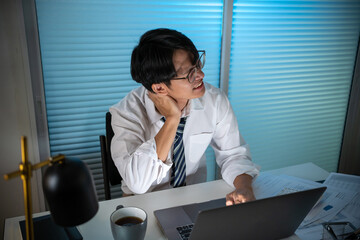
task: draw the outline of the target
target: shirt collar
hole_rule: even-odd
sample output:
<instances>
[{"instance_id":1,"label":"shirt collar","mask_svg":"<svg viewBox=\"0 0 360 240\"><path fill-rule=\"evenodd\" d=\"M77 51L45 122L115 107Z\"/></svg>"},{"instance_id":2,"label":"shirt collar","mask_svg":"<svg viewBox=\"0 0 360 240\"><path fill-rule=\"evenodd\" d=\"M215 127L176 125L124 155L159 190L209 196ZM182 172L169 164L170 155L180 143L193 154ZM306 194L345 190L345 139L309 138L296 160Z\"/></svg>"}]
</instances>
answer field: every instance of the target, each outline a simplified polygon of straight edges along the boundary
<instances>
[{"instance_id":1,"label":"shirt collar","mask_svg":"<svg viewBox=\"0 0 360 240\"><path fill-rule=\"evenodd\" d=\"M203 102L203 97L194 99L189 100L191 101L191 111L196 110L202 110L204 109Z\"/></svg>"}]
</instances>

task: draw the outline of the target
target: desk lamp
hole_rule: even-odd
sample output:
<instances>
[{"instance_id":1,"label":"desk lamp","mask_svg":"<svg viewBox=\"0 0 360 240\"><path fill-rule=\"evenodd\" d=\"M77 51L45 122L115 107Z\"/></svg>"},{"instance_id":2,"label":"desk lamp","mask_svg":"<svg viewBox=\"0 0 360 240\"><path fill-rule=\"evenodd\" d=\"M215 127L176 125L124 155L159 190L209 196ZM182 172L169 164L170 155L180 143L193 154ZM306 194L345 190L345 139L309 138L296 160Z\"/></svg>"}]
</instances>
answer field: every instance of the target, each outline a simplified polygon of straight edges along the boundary
<instances>
[{"instance_id":1,"label":"desk lamp","mask_svg":"<svg viewBox=\"0 0 360 240\"><path fill-rule=\"evenodd\" d=\"M79 225L91 219L98 212L98 201L94 186L93 180L87 165L78 159L65 157L61 154L41 162L33 165L28 161L27 152L27 144L26 137L22 136L21 141L22 161L19 165L19 170L8 174L4 175L5 180L21 176L23 183L25 210L26 234L27 240L34 240L34 232L32 214L31 185L30 182L33 170L39 169L45 166L49 165L44 174L42 179L44 195L48 203L52 218L57 225L67 227Z\"/></svg>"}]
</instances>

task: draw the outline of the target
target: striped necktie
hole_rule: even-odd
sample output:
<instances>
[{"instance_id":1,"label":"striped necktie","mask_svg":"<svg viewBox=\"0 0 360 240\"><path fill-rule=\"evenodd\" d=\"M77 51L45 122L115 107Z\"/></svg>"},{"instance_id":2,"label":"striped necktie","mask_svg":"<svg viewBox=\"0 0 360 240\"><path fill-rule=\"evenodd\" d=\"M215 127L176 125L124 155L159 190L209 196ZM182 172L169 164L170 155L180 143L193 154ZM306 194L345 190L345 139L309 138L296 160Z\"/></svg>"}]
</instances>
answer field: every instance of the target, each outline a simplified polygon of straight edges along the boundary
<instances>
[{"instance_id":1,"label":"striped necktie","mask_svg":"<svg viewBox=\"0 0 360 240\"><path fill-rule=\"evenodd\" d=\"M183 139L182 138L185 125L186 121L186 117L180 119L180 123L179 123L174 141L173 160L172 170L170 183L174 188L186 185L185 181L186 177L186 167L184 151ZM161 120L165 122L165 118L161 118L163 119Z\"/></svg>"},{"instance_id":2,"label":"striped necktie","mask_svg":"<svg viewBox=\"0 0 360 240\"><path fill-rule=\"evenodd\" d=\"M173 161L173 167L172 172L171 179L170 183L174 188L186 185L185 181L186 177L186 166L184 150L183 139L182 140L183 135L183 131L185 126L186 120L186 118L181 118L177 130L174 142Z\"/></svg>"}]
</instances>

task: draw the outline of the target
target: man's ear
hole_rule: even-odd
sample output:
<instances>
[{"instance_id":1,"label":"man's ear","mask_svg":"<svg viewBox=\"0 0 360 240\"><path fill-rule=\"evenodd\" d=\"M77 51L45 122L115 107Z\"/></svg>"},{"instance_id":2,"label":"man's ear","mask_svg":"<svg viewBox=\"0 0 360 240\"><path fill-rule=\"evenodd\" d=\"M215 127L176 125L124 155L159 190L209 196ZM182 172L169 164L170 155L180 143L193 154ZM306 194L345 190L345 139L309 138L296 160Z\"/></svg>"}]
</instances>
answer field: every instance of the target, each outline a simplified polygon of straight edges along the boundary
<instances>
[{"instance_id":1,"label":"man's ear","mask_svg":"<svg viewBox=\"0 0 360 240\"><path fill-rule=\"evenodd\" d=\"M151 86L153 91L157 94L160 94L167 95L167 89L165 84L163 83L159 83L157 84L152 84L152 86Z\"/></svg>"}]
</instances>

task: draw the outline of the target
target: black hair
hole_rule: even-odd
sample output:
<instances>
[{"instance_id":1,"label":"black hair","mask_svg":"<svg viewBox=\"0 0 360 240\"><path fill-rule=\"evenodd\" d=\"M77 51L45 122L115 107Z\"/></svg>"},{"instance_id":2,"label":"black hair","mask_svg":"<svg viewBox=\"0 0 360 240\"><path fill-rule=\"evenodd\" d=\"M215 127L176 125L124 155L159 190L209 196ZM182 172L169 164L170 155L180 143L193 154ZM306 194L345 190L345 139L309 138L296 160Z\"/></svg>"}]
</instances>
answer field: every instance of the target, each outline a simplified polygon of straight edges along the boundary
<instances>
[{"instance_id":1,"label":"black hair","mask_svg":"<svg viewBox=\"0 0 360 240\"><path fill-rule=\"evenodd\" d=\"M177 75L173 62L173 55L175 50L182 49L189 52L189 53L194 65L198 57L198 53L196 48L191 40L183 34L175 30L162 28L151 30L142 35L138 44L133 50L131 58L131 74L133 79L137 82L142 84L149 91L153 92L151 86L155 83L164 83L168 86L170 86L170 80Z\"/></svg>"}]
</instances>

